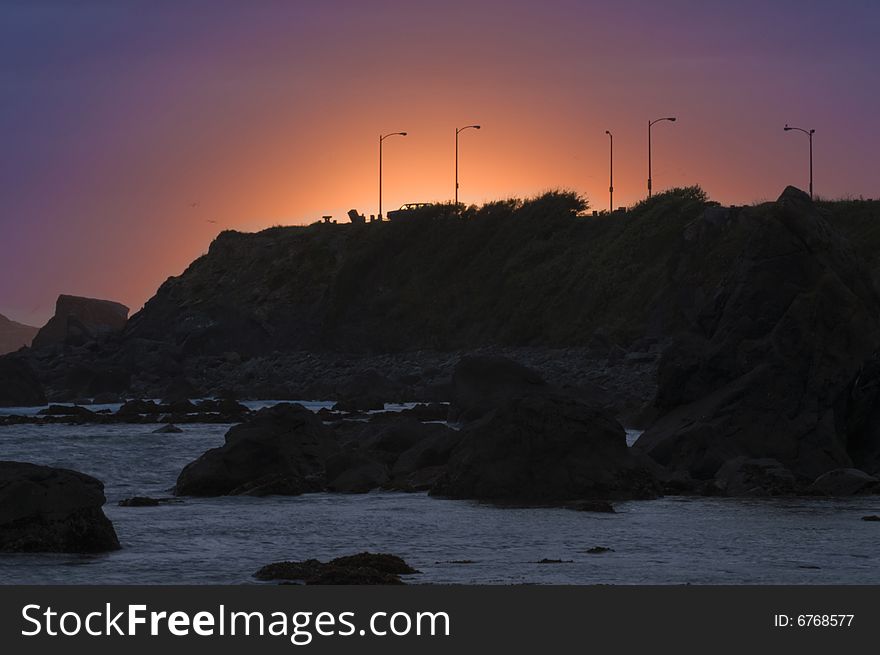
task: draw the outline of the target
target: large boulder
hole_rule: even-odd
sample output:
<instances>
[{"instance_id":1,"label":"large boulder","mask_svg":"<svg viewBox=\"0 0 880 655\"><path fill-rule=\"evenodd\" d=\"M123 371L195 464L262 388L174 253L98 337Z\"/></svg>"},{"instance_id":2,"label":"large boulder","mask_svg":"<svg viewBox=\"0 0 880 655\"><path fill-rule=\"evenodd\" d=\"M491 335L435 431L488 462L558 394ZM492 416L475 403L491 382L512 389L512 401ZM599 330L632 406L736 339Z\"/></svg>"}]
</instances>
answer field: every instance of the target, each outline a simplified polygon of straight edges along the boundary
<instances>
[{"instance_id":1,"label":"large boulder","mask_svg":"<svg viewBox=\"0 0 880 655\"><path fill-rule=\"evenodd\" d=\"M880 342L880 301L858 257L806 194L789 186L776 203L750 208L712 210L689 226L676 248L677 260L669 268L665 305L691 326L664 353L660 361L656 405L660 416L635 445L671 471L709 482L730 460L774 460L803 486L828 470L853 467L847 435L848 400L854 379Z\"/></svg>"},{"instance_id":2,"label":"large boulder","mask_svg":"<svg viewBox=\"0 0 880 655\"><path fill-rule=\"evenodd\" d=\"M45 393L31 366L24 360L14 355L8 355L0 358L0 407L31 406L38 406L45 405L47 401Z\"/></svg>"},{"instance_id":3,"label":"large boulder","mask_svg":"<svg viewBox=\"0 0 880 655\"><path fill-rule=\"evenodd\" d=\"M846 468L832 470L819 476L809 488L810 492L817 495L834 496L848 496L860 494L880 493L880 479L857 469Z\"/></svg>"},{"instance_id":4,"label":"large boulder","mask_svg":"<svg viewBox=\"0 0 880 655\"><path fill-rule=\"evenodd\" d=\"M495 356L466 356L461 359L454 370L452 384L453 395L449 415L450 420L465 422L478 418L514 395L541 393L551 389L536 371L508 358Z\"/></svg>"},{"instance_id":5,"label":"large boulder","mask_svg":"<svg viewBox=\"0 0 880 655\"><path fill-rule=\"evenodd\" d=\"M1 461L0 466L0 552L46 552L93 553L116 550L120 547L114 528L101 509L105 501L102 482L92 477L75 471L17 462Z\"/></svg>"},{"instance_id":6,"label":"large boulder","mask_svg":"<svg viewBox=\"0 0 880 655\"><path fill-rule=\"evenodd\" d=\"M464 397L488 399L491 409L478 420L467 424L462 430L461 441L454 449L444 472L431 490L431 494L451 497L533 503L599 498L605 499L650 498L657 494L658 486L653 476L628 450L623 427L605 410L538 382L539 378L524 373L520 367L502 365L518 377L512 385L503 373L496 376L497 386L468 384L469 393ZM462 361L470 369L474 362ZM492 370L502 371L501 365Z\"/></svg>"},{"instance_id":7,"label":"large boulder","mask_svg":"<svg viewBox=\"0 0 880 655\"><path fill-rule=\"evenodd\" d=\"M129 308L117 302L66 295L60 295L56 302L55 314L33 339L32 347L37 348L61 344L80 345L89 341L100 335L124 330L128 319Z\"/></svg>"},{"instance_id":8,"label":"large boulder","mask_svg":"<svg viewBox=\"0 0 880 655\"><path fill-rule=\"evenodd\" d=\"M730 460L723 465L716 474L714 484L716 489L723 494L729 496L757 496L761 497L787 495L795 493L798 488L797 482L792 472L776 460L767 458L761 459L750 459L741 456Z\"/></svg>"},{"instance_id":9,"label":"large boulder","mask_svg":"<svg viewBox=\"0 0 880 655\"><path fill-rule=\"evenodd\" d=\"M175 490L176 495L195 496L247 495L295 495L324 489L327 483L326 462L340 451L334 436L312 412L297 404L281 404L258 411L248 422L232 427L227 434L224 446L210 450L184 468L178 478Z\"/></svg>"},{"instance_id":10,"label":"large boulder","mask_svg":"<svg viewBox=\"0 0 880 655\"><path fill-rule=\"evenodd\" d=\"M390 470L391 479L390 486L396 489L407 491L425 491L430 489L444 472L451 456L464 436L462 432L437 424L424 424L424 431L421 438L397 456Z\"/></svg>"}]
</instances>

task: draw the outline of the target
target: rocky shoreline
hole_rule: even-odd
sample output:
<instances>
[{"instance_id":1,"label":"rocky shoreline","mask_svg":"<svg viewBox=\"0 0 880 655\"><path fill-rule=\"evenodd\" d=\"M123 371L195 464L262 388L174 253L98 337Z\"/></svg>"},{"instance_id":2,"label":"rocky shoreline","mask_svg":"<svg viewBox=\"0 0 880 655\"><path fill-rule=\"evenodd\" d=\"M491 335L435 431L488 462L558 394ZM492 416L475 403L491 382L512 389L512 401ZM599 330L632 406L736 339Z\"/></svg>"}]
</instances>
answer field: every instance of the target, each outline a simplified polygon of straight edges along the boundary
<instances>
[{"instance_id":1,"label":"rocky shoreline","mask_svg":"<svg viewBox=\"0 0 880 655\"><path fill-rule=\"evenodd\" d=\"M120 308L111 322L90 302L62 303L84 314L56 322L49 345L0 357L0 402L6 406L54 404L35 417L7 416L0 423L155 423L161 431L192 422L233 423L222 446L208 451L180 471L175 491L178 496L305 494L315 492L364 493L378 488L505 504L602 508L617 500L685 494L743 497L880 494L880 284L875 260L857 240L865 229L851 205L821 205L789 186L776 202L750 207L720 207L698 189L677 190L646 202L617 220L582 221L561 196L492 210L458 222L440 216L419 226L388 226L361 236L346 230L285 229L247 235L224 233L180 278L172 278L123 328ZM335 407L316 413L290 402L252 412L232 398L335 399ZM85 397L97 402L125 402L117 413L56 405ZM381 413L386 403L421 402L407 412ZM632 449L627 447L624 425L645 430ZM438 251L437 269L415 265ZM388 265L373 267L383 252Z\"/></svg>"}]
</instances>

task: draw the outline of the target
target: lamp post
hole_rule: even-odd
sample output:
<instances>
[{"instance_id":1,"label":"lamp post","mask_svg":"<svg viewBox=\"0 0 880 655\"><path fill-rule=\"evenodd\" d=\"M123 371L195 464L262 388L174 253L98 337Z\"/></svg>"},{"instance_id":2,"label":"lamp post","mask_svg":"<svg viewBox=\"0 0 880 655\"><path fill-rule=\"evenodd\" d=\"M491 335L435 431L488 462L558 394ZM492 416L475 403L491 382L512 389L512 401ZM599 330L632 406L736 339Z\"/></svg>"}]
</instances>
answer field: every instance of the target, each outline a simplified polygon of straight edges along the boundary
<instances>
[{"instance_id":1,"label":"lamp post","mask_svg":"<svg viewBox=\"0 0 880 655\"><path fill-rule=\"evenodd\" d=\"M608 130L604 131L609 137L609 209L609 214L613 213L613 141L613 134Z\"/></svg>"},{"instance_id":2,"label":"lamp post","mask_svg":"<svg viewBox=\"0 0 880 655\"><path fill-rule=\"evenodd\" d=\"M810 169L809 192L811 199L813 198L813 162L812 139L815 129L811 129L807 130L802 128L789 126L787 123L784 128L784 131L789 131L796 130L805 133L809 139L809 165Z\"/></svg>"},{"instance_id":3,"label":"lamp post","mask_svg":"<svg viewBox=\"0 0 880 655\"><path fill-rule=\"evenodd\" d=\"M648 122L648 197L650 198L652 194L652 161L651 138L651 129L654 124L663 121L676 122L676 117L665 117L663 118L659 118Z\"/></svg>"},{"instance_id":4,"label":"lamp post","mask_svg":"<svg viewBox=\"0 0 880 655\"><path fill-rule=\"evenodd\" d=\"M378 220L382 221L382 164L383 142L387 137L398 135L403 136L407 136L407 132L397 132L384 135L380 135L379 140L379 199Z\"/></svg>"},{"instance_id":5,"label":"lamp post","mask_svg":"<svg viewBox=\"0 0 880 655\"><path fill-rule=\"evenodd\" d=\"M458 208L458 192L459 188L458 173L458 157L459 149L458 145L460 132L470 128L477 129L477 130L481 129L481 125L469 125L461 128L456 128L455 133L455 207Z\"/></svg>"}]
</instances>

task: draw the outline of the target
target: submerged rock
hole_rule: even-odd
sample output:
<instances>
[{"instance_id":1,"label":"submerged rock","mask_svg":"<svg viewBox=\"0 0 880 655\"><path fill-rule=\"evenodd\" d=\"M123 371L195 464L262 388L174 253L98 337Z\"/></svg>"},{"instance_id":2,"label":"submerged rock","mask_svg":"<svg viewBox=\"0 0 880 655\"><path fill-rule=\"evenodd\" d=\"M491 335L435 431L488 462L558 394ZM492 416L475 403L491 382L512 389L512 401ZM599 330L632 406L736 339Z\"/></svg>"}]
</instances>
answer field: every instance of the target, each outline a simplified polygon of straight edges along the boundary
<instances>
[{"instance_id":1,"label":"submerged rock","mask_svg":"<svg viewBox=\"0 0 880 655\"><path fill-rule=\"evenodd\" d=\"M593 500L589 501L584 501L571 505L571 509L583 512L606 513L616 513L612 504L606 501L600 500Z\"/></svg>"},{"instance_id":2,"label":"submerged rock","mask_svg":"<svg viewBox=\"0 0 880 655\"><path fill-rule=\"evenodd\" d=\"M154 430L153 429L153 434L177 434L185 432L180 428L170 423Z\"/></svg>"},{"instance_id":3,"label":"submerged rock","mask_svg":"<svg viewBox=\"0 0 880 655\"><path fill-rule=\"evenodd\" d=\"M25 463L4 461L0 463L0 552L40 552L95 553L119 549L120 545L112 524L101 509L105 501L102 483L97 479L75 471Z\"/></svg>"},{"instance_id":4,"label":"submerged rock","mask_svg":"<svg viewBox=\"0 0 880 655\"><path fill-rule=\"evenodd\" d=\"M91 419L95 417L95 412L78 405L71 406L57 405L54 404L38 412L38 415L45 416L61 416L76 417L84 419Z\"/></svg>"},{"instance_id":5,"label":"submerged rock","mask_svg":"<svg viewBox=\"0 0 880 655\"><path fill-rule=\"evenodd\" d=\"M117 503L121 507L154 507L160 505L160 501L156 499L147 497L137 496L121 500Z\"/></svg>"},{"instance_id":6,"label":"submerged rock","mask_svg":"<svg viewBox=\"0 0 880 655\"><path fill-rule=\"evenodd\" d=\"M267 581L275 580L300 582L307 585L370 585L403 584L399 576L420 573L405 562L402 558L388 554L375 554L364 552L354 555L337 558L326 563L313 559L297 562L278 562L263 567L254 574L255 579Z\"/></svg>"}]
</instances>

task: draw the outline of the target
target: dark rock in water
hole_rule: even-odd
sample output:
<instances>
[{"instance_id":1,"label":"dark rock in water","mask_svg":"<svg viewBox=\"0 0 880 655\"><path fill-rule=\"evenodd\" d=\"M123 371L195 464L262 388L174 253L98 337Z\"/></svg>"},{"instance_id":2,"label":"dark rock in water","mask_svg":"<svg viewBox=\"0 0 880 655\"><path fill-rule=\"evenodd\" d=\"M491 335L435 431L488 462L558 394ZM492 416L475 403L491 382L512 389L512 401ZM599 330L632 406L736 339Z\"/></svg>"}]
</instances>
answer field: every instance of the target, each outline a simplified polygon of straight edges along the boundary
<instances>
[{"instance_id":1,"label":"dark rock in water","mask_svg":"<svg viewBox=\"0 0 880 655\"><path fill-rule=\"evenodd\" d=\"M361 450L369 451L385 459L390 465L402 453L408 450L427 437L436 432L434 425L427 425L415 419L409 417L369 424L360 432L355 442Z\"/></svg>"},{"instance_id":2,"label":"dark rock in water","mask_svg":"<svg viewBox=\"0 0 880 655\"><path fill-rule=\"evenodd\" d=\"M414 574L420 573L419 571L410 566L401 558L397 556L389 554L377 554L366 552L362 552L354 555L344 556L331 560L330 564L345 567L370 567L385 573L389 573L397 575Z\"/></svg>"},{"instance_id":3,"label":"dark rock in water","mask_svg":"<svg viewBox=\"0 0 880 655\"><path fill-rule=\"evenodd\" d=\"M50 406L38 412L39 415L48 416L65 416L86 418L93 418L96 416L94 412L84 407L76 405L71 406L57 405L50 405Z\"/></svg>"},{"instance_id":4,"label":"dark rock in water","mask_svg":"<svg viewBox=\"0 0 880 655\"><path fill-rule=\"evenodd\" d=\"M129 310L125 305L110 301L64 295L60 295L57 300L55 314L33 339L32 347L37 349L60 344L81 345L100 335L121 331L127 323Z\"/></svg>"},{"instance_id":5,"label":"dark rock in water","mask_svg":"<svg viewBox=\"0 0 880 655\"><path fill-rule=\"evenodd\" d=\"M455 369L453 376L453 399L449 413L450 420L464 422L477 419L512 396L531 394L548 390L548 386L537 372L507 358L486 356L468 356L461 359Z\"/></svg>"},{"instance_id":6,"label":"dark rock in water","mask_svg":"<svg viewBox=\"0 0 880 655\"><path fill-rule=\"evenodd\" d=\"M13 355L8 355L0 358L0 407L33 406L45 405L47 401L44 391L35 373L27 362Z\"/></svg>"},{"instance_id":7,"label":"dark rock in water","mask_svg":"<svg viewBox=\"0 0 880 655\"><path fill-rule=\"evenodd\" d=\"M281 404L258 411L246 422L229 429L223 447L211 449L184 468L177 480L175 494L195 496L297 494L322 490L326 485L326 461L340 450L333 434L313 413L300 405L292 404Z\"/></svg>"},{"instance_id":8,"label":"dark rock in water","mask_svg":"<svg viewBox=\"0 0 880 655\"><path fill-rule=\"evenodd\" d=\"M876 522L880 521L880 516L874 515L867 515L869 516L865 516L860 520L871 522Z\"/></svg>"},{"instance_id":9,"label":"dark rock in water","mask_svg":"<svg viewBox=\"0 0 880 655\"><path fill-rule=\"evenodd\" d=\"M610 414L581 400L545 388L540 383L538 393L531 392L528 384L505 385L502 375L499 379L500 390L493 392L489 383L481 387L481 398L491 397L494 408L480 420L468 425L461 431L462 439L451 455L445 472L430 491L433 495L501 501L538 502L556 502L581 499L655 498L660 488L651 473L630 453L625 441L625 431ZM537 376L528 376L517 368L504 365L494 370L510 369L526 380L534 380Z\"/></svg>"},{"instance_id":10,"label":"dark rock in water","mask_svg":"<svg viewBox=\"0 0 880 655\"><path fill-rule=\"evenodd\" d=\"M429 489L443 471L450 454L462 437L459 433L440 424L423 423L413 418L394 413L376 416L368 423L343 422L333 427L346 449L327 464L330 491L363 492L380 487L406 491L424 491Z\"/></svg>"},{"instance_id":11,"label":"dark rock in water","mask_svg":"<svg viewBox=\"0 0 880 655\"><path fill-rule=\"evenodd\" d=\"M210 399L198 401L194 407L194 411L203 412L215 412L227 417L239 417L249 413L250 411L246 406L241 404L235 400L230 398L222 398L218 400Z\"/></svg>"},{"instance_id":12,"label":"dark rock in water","mask_svg":"<svg viewBox=\"0 0 880 655\"><path fill-rule=\"evenodd\" d=\"M573 560L567 560L555 559L545 558L533 563L542 564L554 564L573 563Z\"/></svg>"},{"instance_id":13,"label":"dark rock in water","mask_svg":"<svg viewBox=\"0 0 880 655\"><path fill-rule=\"evenodd\" d=\"M123 404L117 412L117 416L126 416L151 415L159 414L162 408L154 402L149 400L132 400Z\"/></svg>"},{"instance_id":14,"label":"dark rock in water","mask_svg":"<svg viewBox=\"0 0 880 655\"><path fill-rule=\"evenodd\" d=\"M614 550L608 547L596 546L584 551L588 554L600 554L610 552L614 552Z\"/></svg>"},{"instance_id":15,"label":"dark rock in water","mask_svg":"<svg viewBox=\"0 0 880 655\"><path fill-rule=\"evenodd\" d=\"M399 414L415 418L421 421L446 421L449 414L449 405L435 402L436 403L421 403L409 409L402 410Z\"/></svg>"},{"instance_id":16,"label":"dark rock in water","mask_svg":"<svg viewBox=\"0 0 880 655\"><path fill-rule=\"evenodd\" d=\"M816 478L808 490L810 493L829 496L849 496L859 494L877 493L880 489L880 480L858 469L847 468L832 470Z\"/></svg>"},{"instance_id":17,"label":"dark rock in water","mask_svg":"<svg viewBox=\"0 0 880 655\"><path fill-rule=\"evenodd\" d=\"M606 501L598 500L593 500L589 501L584 501L571 505L571 509L584 512L607 513L616 513L612 504Z\"/></svg>"},{"instance_id":18,"label":"dark rock in water","mask_svg":"<svg viewBox=\"0 0 880 655\"><path fill-rule=\"evenodd\" d=\"M163 426L154 430L153 429L153 434L176 434L185 432L180 428L170 423Z\"/></svg>"},{"instance_id":19,"label":"dark rock in water","mask_svg":"<svg viewBox=\"0 0 880 655\"><path fill-rule=\"evenodd\" d=\"M403 584L399 576L419 573L398 556L383 554L373 554L365 552L356 555L341 557L326 563L313 559L297 562L280 562L264 566L253 575L256 579L269 581L274 580L298 581L308 585L350 585Z\"/></svg>"},{"instance_id":20,"label":"dark rock in water","mask_svg":"<svg viewBox=\"0 0 880 655\"><path fill-rule=\"evenodd\" d=\"M733 459L724 464L715 475L715 484L721 493L728 496L770 496L789 495L795 493L797 489L797 482L793 473L777 460L768 458L758 459L750 459L742 456Z\"/></svg>"},{"instance_id":21,"label":"dark rock in water","mask_svg":"<svg viewBox=\"0 0 880 655\"><path fill-rule=\"evenodd\" d=\"M44 552L95 553L120 549L119 541L112 525L101 509L105 501L102 483L96 479L75 471L25 463L4 461L0 463L0 552Z\"/></svg>"},{"instance_id":22,"label":"dark rock in water","mask_svg":"<svg viewBox=\"0 0 880 655\"><path fill-rule=\"evenodd\" d=\"M396 459L391 469L392 487L407 491L425 491L430 489L444 472L450 457L463 438L463 433L437 424L422 424L422 438L400 454Z\"/></svg>"},{"instance_id":23,"label":"dark rock in water","mask_svg":"<svg viewBox=\"0 0 880 655\"><path fill-rule=\"evenodd\" d=\"M340 400L333 405L332 410L338 412L358 413L372 411L380 411L384 409L385 403L383 397L378 395L365 392L364 394Z\"/></svg>"},{"instance_id":24,"label":"dark rock in water","mask_svg":"<svg viewBox=\"0 0 880 655\"><path fill-rule=\"evenodd\" d=\"M119 501L118 505L122 507L152 507L157 506L161 503L159 500L147 497L136 496L131 498L124 499Z\"/></svg>"},{"instance_id":25,"label":"dark rock in water","mask_svg":"<svg viewBox=\"0 0 880 655\"><path fill-rule=\"evenodd\" d=\"M658 299L670 315L682 317L691 324L663 354L659 366L656 406L661 416L634 445L672 471L684 473L697 480L711 481L726 462L743 456L747 460L775 460L798 480L811 480L830 470L853 467L847 436L848 394L863 365L877 348L880 331L880 301L868 275L849 243L804 192L788 187L776 203L707 214L693 222L675 247L676 259L669 267L668 294Z\"/></svg>"},{"instance_id":26,"label":"dark rock in water","mask_svg":"<svg viewBox=\"0 0 880 655\"><path fill-rule=\"evenodd\" d=\"M359 452L348 451L339 453L328 458L326 465L327 489L331 491L345 493L365 493L386 485L389 479L388 469L383 463Z\"/></svg>"},{"instance_id":27,"label":"dark rock in water","mask_svg":"<svg viewBox=\"0 0 880 655\"><path fill-rule=\"evenodd\" d=\"M193 403L186 399L168 402L162 405L161 410L172 414L183 415L197 412L198 408Z\"/></svg>"}]
</instances>

